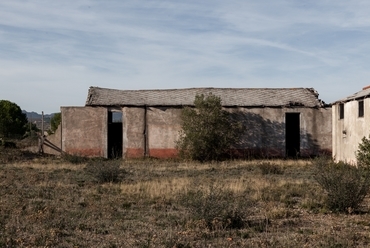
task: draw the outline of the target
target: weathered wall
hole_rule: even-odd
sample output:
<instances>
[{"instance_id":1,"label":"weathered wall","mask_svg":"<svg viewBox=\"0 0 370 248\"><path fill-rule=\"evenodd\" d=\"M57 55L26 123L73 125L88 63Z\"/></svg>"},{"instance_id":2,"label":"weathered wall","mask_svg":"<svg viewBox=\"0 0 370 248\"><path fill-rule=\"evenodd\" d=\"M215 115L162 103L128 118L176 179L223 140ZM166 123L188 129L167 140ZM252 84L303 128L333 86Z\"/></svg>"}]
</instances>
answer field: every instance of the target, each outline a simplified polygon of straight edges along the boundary
<instances>
[{"instance_id":1,"label":"weathered wall","mask_svg":"<svg viewBox=\"0 0 370 248\"><path fill-rule=\"evenodd\" d=\"M344 103L344 118L339 120L339 103L332 106L332 124L333 154L333 158L337 161L345 161L351 163L356 163L356 151L358 150L358 146L364 136L368 137L370 133L370 115L365 112L370 109L370 98L366 98L364 101L364 117L358 117L358 101L356 100Z\"/></svg>"},{"instance_id":2,"label":"weathered wall","mask_svg":"<svg viewBox=\"0 0 370 248\"><path fill-rule=\"evenodd\" d=\"M250 156L255 155L284 157L286 152L285 143L285 113L300 113L300 151L302 156L306 156L317 155L323 153L331 153L332 143L331 126L331 108L324 109L302 108L228 108L227 110L237 115L247 128L247 132L238 145L236 150L237 156ZM182 108L156 107L123 107L123 152L125 157L142 157L146 154L151 157L168 158L175 157L179 154L176 148L176 142L181 126L180 116Z\"/></svg>"},{"instance_id":3,"label":"weathered wall","mask_svg":"<svg viewBox=\"0 0 370 248\"><path fill-rule=\"evenodd\" d=\"M181 123L180 119L181 109L179 108L160 108L150 107L147 112L148 122L148 135L149 155L153 157L166 158L172 158L177 156L178 152L175 147L179 136L179 132L181 129Z\"/></svg>"},{"instance_id":4,"label":"weathered wall","mask_svg":"<svg viewBox=\"0 0 370 248\"><path fill-rule=\"evenodd\" d=\"M67 153L76 155L94 157L107 157L107 114L108 112L106 108L100 107L61 107L62 121L62 150Z\"/></svg>"},{"instance_id":5,"label":"weathered wall","mask_svg":"<svg viewBox=\"0 0 370 248\"><path fill-rule=\"evenodd\" d=\"M235 113L242 113L240 117L247 129L246 133L242 139L238 147L239 153L244 156L255 155L268 156L266 157L277 156L285 156L286 148L285 139L285 113L300 113L300 152L302 156L318 155L324 153L331 153L332 140L331 133L331 108L319 108L321 109L305 108L233 108L228 111Z\"/></svg>"},{"instance_id":6,"label":"weathered wall","mask_svg":"<svg viewBox=\"0 0 370 248\"><path fill-rule=\"evenodd\" d=\"M317 155L324 152L330 153L332 146L332 137L331 133L332 123L331 107L327 109L301 108L227 108L228 111L234 113L243 122L247 129L246 133L241 139L235 150L237 156L249 156L260 155L269 157L274 156L284 157L286 152L286 141L285 113L300 113L300 152L302 156ZM181 108L161 107L122 107L122 144L123 158L137 158L147 156L162 158L171 158L177 156L176 144L181 128ZM83 156L107 157L107 137L108 109L103 107L62 107L62 137L61 144L64 152ZM55 143L59 142L57 137Z\"/></svg>"},{"instance_id":7,"label":"weathered wall","mask_svg":"<svg viewBox=\"0 0 370 248\"><path fill-rule=\"evenodd\" d=\"M123 156L127 158L134 158L143 157L145 154L145 107L123 107L122 110L123 139Z\"/></svg>"}]
</instances>

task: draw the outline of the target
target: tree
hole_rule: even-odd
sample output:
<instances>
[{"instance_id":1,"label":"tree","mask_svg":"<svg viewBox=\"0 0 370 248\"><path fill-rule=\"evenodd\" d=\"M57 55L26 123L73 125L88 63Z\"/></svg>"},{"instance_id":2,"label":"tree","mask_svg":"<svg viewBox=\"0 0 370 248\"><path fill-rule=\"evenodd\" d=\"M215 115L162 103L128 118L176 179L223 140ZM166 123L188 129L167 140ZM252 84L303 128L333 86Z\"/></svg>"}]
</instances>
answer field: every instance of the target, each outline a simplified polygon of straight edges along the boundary
<instances>
[{"instance_id":1,"label":"tree","mask_svg":"<svg viewBox=\"0 0 370 248\"><path fill-rule=\"evenodd\" d=\"M52 133L54 133L58 127L61 122L61 113L55 113L51 119L50 122L51 127L50 125L51 134Z\"/></svg>"},{"instance_id":2,"label":"tree","mask_svg":"<svg viewBox=\"0 0 370 248\"><path fill-rule=\"evenodd\" d=\"M357 161L357 165L359 166L366 167L370 168L370 136L369 134L369 138L363 137L360 144L359 143L358 149L356 155Z\"/></svg>"},{"instance_id":3,"label":"tree","mask_svg":"<svg viewBox=\"0 0 370 248\"><path fill-rule=\"evenodd\" d=\"M182 123L182 129L180 132L179 139L177 142L177 147L180 151L180 155L191 159L200 161L202 162L214 160L219 160L225 157L230 151L233 145L236 144L240 136L244 131L242 124L234 119L229 112L223 110L220 97L210 94L207 96L201 95L196 95L194 102L195 108L185 107L182 111L181 117Z\"/></svg>"},{"instance_id":4,"label":"tree","mask_svg":"<svg viewBox=\"0 0 370 248\"><path fill-rule=\"evenodd\" d=\"M25 133L27 126L28 121L26 115L22 111L20 107L16 104L7 100L0 100L0 137L5 138L18 138L22 137Z\"/></svg>"}]
</instances>

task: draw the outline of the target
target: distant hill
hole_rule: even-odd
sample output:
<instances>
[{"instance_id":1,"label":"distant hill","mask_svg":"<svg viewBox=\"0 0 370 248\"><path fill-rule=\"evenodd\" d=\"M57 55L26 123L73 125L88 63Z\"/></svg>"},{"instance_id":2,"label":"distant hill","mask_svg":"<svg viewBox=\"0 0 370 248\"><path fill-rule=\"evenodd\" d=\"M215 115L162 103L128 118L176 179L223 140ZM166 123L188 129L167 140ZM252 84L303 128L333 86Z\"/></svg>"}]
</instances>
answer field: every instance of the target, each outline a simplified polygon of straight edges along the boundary
<instances>
[{"instance_id":1,"label":"distant hill","mask_svg":"<svg viewBox=\"0 0 370 248\"><path fill-rule=\"evenodd\" d=\"M42 125L42 114L32 111L33 112L29 112L25 110L22 110L22 112L26 114L28 121L35 124L37 127L37 128L41 129ZM44 114L44 130L46 130L50 129L50 122L51 118L56 114L54 113L50 114Z\"/></svg>"},{"instance_id":2,"label":"distant hill","mask_svg":"<svg viewBox=\"0 0 370 248\"><path fill-rule=\"evenodd\" d=\"M31 112L29 112L25 110L22 110L22 112L26 114L26 115L29 120L32 119L40 119L41 121L42 116L43 115L33 111ZM56 114L54 113L50 114L44 114L44 119L48 118L49 119L51 118Z\"/></svg>"}]
</instances>

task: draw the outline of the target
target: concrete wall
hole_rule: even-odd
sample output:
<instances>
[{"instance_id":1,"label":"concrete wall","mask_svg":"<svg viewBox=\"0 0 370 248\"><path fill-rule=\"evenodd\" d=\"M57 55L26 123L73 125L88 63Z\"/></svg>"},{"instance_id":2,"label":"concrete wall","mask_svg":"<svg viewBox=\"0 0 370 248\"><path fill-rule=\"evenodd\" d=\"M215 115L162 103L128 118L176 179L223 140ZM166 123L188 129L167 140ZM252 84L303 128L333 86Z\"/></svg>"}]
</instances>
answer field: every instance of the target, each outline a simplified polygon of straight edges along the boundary
<instances>
[{"instance_id":1,"label":"concrete wall","mask_svg":"<svg viewBox=\"0 0 370 248\"><path fill-rule=\"evenodd\" d=\"M241 138L240 142L237 146L236 152L238 156L250 156L255 155L284 157L286 152L285 141L285 113L300 113L300 152L302 156L318 155L324 153L328 154L331 153L332 143L331 126L332 128L331 108L322 108L318 109L308 108L227 108L228 111L237 115L247 128L247 132L245 136ZM130 158L137 157L142 157L146 154L151 157L166 158L176 157L179 153L176 149L176 143L181 126L181 108L149 107L125 107L122 109L123 117L123 149L124 157Z\"/></svg>"},{"instance_id":2,"label":"concrete wall","mask_svg":"<svg viewBox=\"0 0 370 248\"><path fill-rule=\"evenodd\" d=\"M178 133L181 129L180 117L181 109L177 108L137 107L125 107L122 109L123 129L123 151L124 157L131 158L135 158L142 157L146 154L148 156L162 158L167 158L176 157L178 153L175 147L175 143L178 137Z\"/></svg>"},{"instance_id":3,"label":"concrete wall","mask_svg":"<svg viewBox=\"0 0 370 248\"><path fill-rule=\"evenodd\" d=\"M244 156L255 155L268 156L266 157L277 156L284 157L286 150L285 137L286 133L285 128L285 113L300 113L300 155L305 156L318 155L323 153L327 154L331 153L332 140L331 133L331 108L322 108L318 109L308 108L235 108L228 111L235 113L242 113L240 117L247 129L245 136L241 140L241 144L239 144L239 152L244 153Z\"/></svg>"},{"instance_id":4,"label":"concrete wall","mask_svg":"<svg viewBox=\"0 0 370 248\"><path fill-rule=\"evenodd\" d=\"M344 103L344 118L342 119L339 118L339 103L332 106L332 122L333 158L337 161L345 161L351 163L356 163L356 151L358 150L358 146L364 136L369 138L370 130L370 115L368 111L370 110L370 98L366 98L364 101L364 117L358 117L358 101L356 100Z\"/></svg>"},{"instance_id":5,"label":"concrete wall","mask_svg":"<svg viewBox=\"0 0 370 248\"><path fill-rule=\"evenodd\" d=\"M246 133L240 140L235 149L236 155L241 156L259 155L284 157L286 152L285 113L300 113L300 152L302 156L308 156L331 152L332 144L331 130L332 126L332 109L294 108L225 108L234 114L243 122L247 129ZM165 107L122 107L122 150L124 158L137 158L147 156L162 158L170 158L178 156L176 145L181 127L181 108ZM62 114L61 147L64 152L83 156L102 157L107 157L108 121L108 109L103 107L61 107Z\"/></svg>"},{"instance_id":6,"label":"concrete wall","mask_svg":"<svg viewBox=\"0 0 370 248\"><path fill-rule=\"evenodd\" d=\"M177 156L178 152L175 147L176 147L176 142L179 137L179 132L181 129L181 120L180 122L181 108L158 108L150 107L147 112L148 120L148 135L149 155L153 157L166 158L172 158Z\"/></svg>"},{"instance_id":7,"label":"concrete wall","mask_svg":"<svg viewBox=\"0 0 370 248\"><path fill-rule=\"evenodd\" d=\"M100 107L61 107L62 121L62 150L67 153L81 156L96 157L107 157L107 127L108 119L107 121L108 112L106 108Z\"/></svg>"},{"instance_id":8,"label":"concrete wall","mask_svg":"<svg viewBox=\"0 0 370 248\"><path fill-rule=\"evenodd\" d=\"M134 158L143 157L145 154L145 107L123 107L122 110L123 139L123 156L129 158Z\"/></svg>"}]
</instances>

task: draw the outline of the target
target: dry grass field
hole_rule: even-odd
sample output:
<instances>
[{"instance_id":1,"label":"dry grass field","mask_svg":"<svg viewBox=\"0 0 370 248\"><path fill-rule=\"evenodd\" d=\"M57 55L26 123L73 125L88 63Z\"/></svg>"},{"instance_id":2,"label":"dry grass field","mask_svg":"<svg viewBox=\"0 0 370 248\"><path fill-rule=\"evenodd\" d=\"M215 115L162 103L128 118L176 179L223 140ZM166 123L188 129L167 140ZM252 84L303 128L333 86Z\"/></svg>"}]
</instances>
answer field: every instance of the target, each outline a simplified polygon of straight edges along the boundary
<instances>
[{"instance_id":1,"label":"dry grass field","mask_svg":"<svg viewBox=\"0 0 370 248\"><path fill-rule=\"evenodd\" d=\"M313 178L315 171L311 161L305 160L233 161L200 164L192 162L147 160L82 161L78 165L62 158L41 157L16 151L0 150L0 247L216 247L368 247L370 243L370 219L368 198L364 203L360 212L342 214L329 212L324 204L326 195Z\"/></svg>"}]
</instances>

